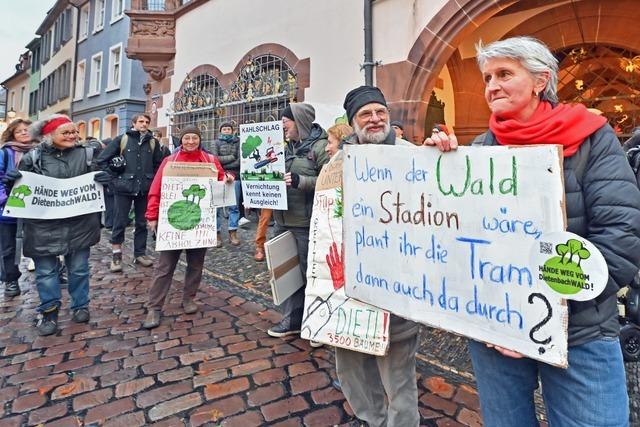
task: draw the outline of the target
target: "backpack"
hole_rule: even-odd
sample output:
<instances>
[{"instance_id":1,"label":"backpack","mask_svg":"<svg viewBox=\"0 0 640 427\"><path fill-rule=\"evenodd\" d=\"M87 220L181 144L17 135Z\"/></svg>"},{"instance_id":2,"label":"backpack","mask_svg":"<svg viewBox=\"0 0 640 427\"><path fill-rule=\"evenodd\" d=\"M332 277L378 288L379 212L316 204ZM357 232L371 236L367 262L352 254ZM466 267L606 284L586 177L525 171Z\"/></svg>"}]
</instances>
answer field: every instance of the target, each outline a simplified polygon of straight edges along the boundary
<instances>
[{"instance_id":1,"label":"backpack","mask_svg":"<svg viewBox=\"0 0 640 427\"><path fill-rule=\"evenodd\" d=\"M2 147L0 150L1 150L3 159L3 168L2 175L3 177L6 173L8 169L8 164L10 159L7 147Z\"/></svg>"},{"instance_id":2,"label":"backpack","mask_svg":"<svg viewBox=\"0 0 640 427\"><path fill-rule=\"evenodd\" d=\"M120 156L122 156L126 148L126 146L128 142L128 135L125 133L122 137L120 141ZM149 142L152 154L155 150L156 142L156 139L152 137Z\"/></svg>"}]
</instances>

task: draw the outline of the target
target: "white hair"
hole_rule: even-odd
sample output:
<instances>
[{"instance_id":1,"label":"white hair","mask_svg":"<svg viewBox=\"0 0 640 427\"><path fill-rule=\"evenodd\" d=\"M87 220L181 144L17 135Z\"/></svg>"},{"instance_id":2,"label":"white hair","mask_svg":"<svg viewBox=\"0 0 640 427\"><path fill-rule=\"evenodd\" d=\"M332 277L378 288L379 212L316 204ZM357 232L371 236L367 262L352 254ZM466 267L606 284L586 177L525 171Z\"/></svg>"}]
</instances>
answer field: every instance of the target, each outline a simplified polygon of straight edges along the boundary
<instances>
[{"instance_id":1,"label":"white hair","mask_svg":"<svg viewBox=\"0 0 640 427\"><path fill-rule=\"evenodd\" d=\"M388 136L391 131L391 127L388 119L384 123L384 128L382 131L373 133L363 129L359 126L356 120L353 121L353 128L356 135L360 143L380 144L384 142Z\"/></svg>"},{"instance_id":2,"label":"white hair","mask_svg":"<svg viewBox=\"0 0 640 427\"><path fill-rule=\"evenodd\" d=\"M483 45L481 40L476 46L478 66L482 69L488 59L507 58L516 60L535 77L548 72L549 78L546 87L539 95L541 99L554 103L558 103L557 89L558 79L558 61L546 45L542 42L532 37L523 36L519 37L514 37L493 42L487 45Z\"/></svg>"},{"instance_id":3,"label":"white hair","mask_svg":"<svg viewBox=\"0 0 640 427\"><path fill-rule=\"evenodd\" d=\"M42 135L42 131L45 125L49 122L54 119L63 117L70 120L68 116L63 114L53 114L45 119L37 121L33 123L29 126L29 132L31 136L32 140L41 142L48 145L52 145L52 137L51 133L46 135Z\"/></svg>"}]
</instances>

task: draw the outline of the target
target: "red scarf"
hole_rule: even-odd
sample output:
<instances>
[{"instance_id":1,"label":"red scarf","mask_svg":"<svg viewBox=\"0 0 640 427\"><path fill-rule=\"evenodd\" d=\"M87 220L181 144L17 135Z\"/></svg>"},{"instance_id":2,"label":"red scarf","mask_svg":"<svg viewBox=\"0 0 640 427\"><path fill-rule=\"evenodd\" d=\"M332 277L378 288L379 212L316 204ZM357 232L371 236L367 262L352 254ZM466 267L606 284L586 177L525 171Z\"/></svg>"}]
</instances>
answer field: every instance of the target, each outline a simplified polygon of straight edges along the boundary
<instances>
[{"instance_id":1,"label":"red scarf","mask_svg":"<svg viewBox=\"0 0 640 427\"><path fill-rule=\"evenodd\" d=\"M589 112L583 104L559 104L555 108L548 102L542 101L531 118L526 122L520 122L514 119L502 120L492 114L490 120L490 129L500 145L521 145L552 144L563 145L563 157L570 157L575 153L586 138L601 127L607 122L606 118Z\"/></svg>"}]
</instances>

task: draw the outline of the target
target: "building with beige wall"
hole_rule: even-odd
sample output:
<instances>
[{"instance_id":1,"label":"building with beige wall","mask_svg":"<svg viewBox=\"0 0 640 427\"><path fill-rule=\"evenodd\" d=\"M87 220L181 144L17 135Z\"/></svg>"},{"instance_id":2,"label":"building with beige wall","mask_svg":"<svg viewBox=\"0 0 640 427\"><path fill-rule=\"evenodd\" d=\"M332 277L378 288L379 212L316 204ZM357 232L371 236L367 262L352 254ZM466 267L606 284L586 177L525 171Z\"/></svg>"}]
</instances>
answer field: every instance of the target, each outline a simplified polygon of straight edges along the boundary
<instances>
[{"instance_id":1,"label":"building with beige wall","mask_svg":"<svg viewBox=\"0 0 640 427\"><path fill-rule=\"evenodd\" d=\"M145 10L148 2L134 0L129 14L132 23L127 55L141 60L148 75L147 107L154 115L154 122L166 132L174 132L186 123L195 123L213 137L220 122L229 119L237 122L263 120L275 117L287 102L303 101L322 106L341 106L346 91L365 82L362 66L368 62L374 67L372 83L380 87L386 95L393 119L402 120L410 140L421 142L434 123L446 121L465 142L487 128L489 111L484 100L484 87L475 59L475 45L481 40L485 43L513 35L531 35L544 41L560 60L560 101L583 103L603 111L622 139L640 122L640 38L635 35L640 12L634 0L608 1L605 9L601 0L384 0L265 1L243 0L166 0L164 10ZM365 61L365 27L371 29L372 60ZM365 9L371 6L371 22L365 22Z\"/></svg>"},{"instance_id":2,"label":"building with beige wall","mask_svg":"<svg viewBox=\"0 0 640 427\"><path fill-rule=\"evenodd\" d=\"M13 120L18 118L25 119L29 119L29 99L30 57L29 50L21 55L15 68L16 72L0 84L6 89L6 112L4 118L8 124Z\"/></svg>"},{"instance_id":3,"label":"building with beige wall","mask_svg":"<svg viewBox=\"0 0 640 427\"><path fill-rule=\"evenodd\" d=\"M66 0L57 0L55 4L35 33L40 37L40 80L37 99L37 115L42 118L55 113L71 114L71 90L75 63L77 10Z\"/></svg>"}]
</instances>

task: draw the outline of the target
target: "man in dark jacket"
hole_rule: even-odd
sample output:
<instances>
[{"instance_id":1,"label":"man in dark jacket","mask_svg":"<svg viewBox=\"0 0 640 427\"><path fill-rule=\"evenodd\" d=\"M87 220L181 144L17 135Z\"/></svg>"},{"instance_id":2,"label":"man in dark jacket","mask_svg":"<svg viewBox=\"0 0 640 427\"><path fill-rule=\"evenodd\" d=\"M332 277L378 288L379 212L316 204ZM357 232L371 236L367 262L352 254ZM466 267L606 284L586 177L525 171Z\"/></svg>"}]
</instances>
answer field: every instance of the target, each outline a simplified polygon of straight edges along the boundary
<instances>
[{"instance_id":1,"label":"man in dark jacket","mask_svg":"<svg viewBox=\"0 0 640 427\"><path fill-rule=\"evenodd\" d=\"M236 195L236 206L229 206L229 215L228 230L230 243L235 246L239 245L240 241L237 235L237 231L240 214L239 206L240 206L241 187L240 178L239 139L234 133L233 124L226 122L220 126L220 135L210 146L211 153L217 157L225 171L233 174L236 179L234 183ZM218 230L221 228L221 209L217 209L217 216ZM217 247L222 247L222 240L220 231L218 231Z\"/></svg>"},{"instance_id":2,"label":"man in dark jacket","mask_svg":"<svg viewBox=\"0 0 640 427\"><path fill-rule=\"evenodd\" d=\"M418 409L418 400L415 356L417 351L419 326L415 323L392 314L390 322L390 342L387 356L375 356L336 347L336 371L344 394L357 417L372 426L389 426L418 427L420 420ZM346 96L344 104L348 119L355 132L347 144L377 144L413 146L410 142L398 138L389 123L389 113L384 96L377 87L361 86L349 92ZM384 396L385 392L388 402L386 406Z\"/></svg>"},{"instance_id":3,"label":"man in dark jacket","mask_svg":"<svg viewBox=\"0 0 640 427\"><path fill-rule=\"evenodd\" d=\"M285 132L285 137L288 141L285 151L285 160L288 210L278 210L272 211L276 226L274 231L276 235L289 231L294 235L297 244L298 256L303 279L304 285L282 304L283 320L277 325L268 330L269 336L280 337L295 334L300 332L302 320L306 282L307 259L309 238L309 231L316 180L322 167L328 162L329 158L325 150L328 141L326 132L317 124L313 122L315 118L315 110L310 104L296 103L287 107L282 114L283 127Z\"/></svg>"},{"instance_id":4,"label":"man in dark jacket","mask_svg":"<svg viewBox=\"0 0 640 427\"><path fill-rule=\"evenodd\" d=\"M111 242L113 250L112 260L110 268L112 272L122 272L122 244L132 202L135 212L134 253L134 262L148 268L152 263L151 259L146 256L147 232L145 216L147 201L147 195L153 178L163 159L160 143L154 138L149 130L150 118L149 114L137 114L132 119L133 127L124 134L115 138L104 150L98 158L99 167L113 175L112 187L114 191L114 216Z\"/></svg>"}]
</instances>

